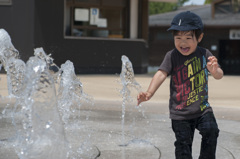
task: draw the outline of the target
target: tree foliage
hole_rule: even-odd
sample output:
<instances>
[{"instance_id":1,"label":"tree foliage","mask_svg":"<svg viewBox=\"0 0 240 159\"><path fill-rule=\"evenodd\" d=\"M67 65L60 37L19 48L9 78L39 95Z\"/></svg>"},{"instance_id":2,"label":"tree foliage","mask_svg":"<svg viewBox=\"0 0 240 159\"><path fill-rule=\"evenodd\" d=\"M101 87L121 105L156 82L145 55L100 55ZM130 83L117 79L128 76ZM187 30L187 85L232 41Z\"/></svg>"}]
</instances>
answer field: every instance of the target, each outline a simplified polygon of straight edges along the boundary
<instances>
[{"instance_id":1,"label":"tree foliage","mask_svg":"<svg viewBox=\"0 0 240 159\"><path fill-rule=\"evenodd\" d=\"M188 0L178 0L178 5L181 6L186 2L190 1Z\"/></svg>"},{"instance_id":2,"label":"tree foliage","mask_svg":"<svg viewBox=\"0 0 240 159\"><path fill-rule=\"evenodd\" d=\"M159 2L149 2L149 13L150 15L163 13L175 10L177 9L177 4L175 3Z\"/></svg>"},{"instance_id":3,"label":"tree foliage","mask_svg":"<svg viewBox=\"0 0 240 159\"><path fill-rule=\"evenodd\" d=\"M210 4L215 0L205 0L205 4Z\"/></svg>"},{"instance_id":4,"label":"tree foliage","mask_svg":"<svg viewBox=\"0 0 240 159\"><path fill-rule=\"evenodd\" d=\"M183 5L186 2L190 0L179 0L178 3L161 2L149 2L149 13L150 15L163 13L172 11L177 10L178 7Z\"/></svg>"}]
</instances>

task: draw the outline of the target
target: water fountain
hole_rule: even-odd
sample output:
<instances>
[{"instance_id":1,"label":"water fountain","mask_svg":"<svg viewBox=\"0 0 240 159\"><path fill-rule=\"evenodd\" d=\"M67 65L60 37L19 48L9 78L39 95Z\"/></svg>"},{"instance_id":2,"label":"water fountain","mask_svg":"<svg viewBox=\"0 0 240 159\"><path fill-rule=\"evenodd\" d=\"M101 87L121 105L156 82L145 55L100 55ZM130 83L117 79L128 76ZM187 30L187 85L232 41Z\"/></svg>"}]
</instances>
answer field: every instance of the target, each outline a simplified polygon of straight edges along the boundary
<instances>
[{"instance_id":1,"label":"water fountain","mask_svg":"<svg viewBox=\"0 0 240 159\"><path fill-rule=\"evenodd\" d=\"M76 132L84 129L84 131L89 137L89 134L79 120L74 120L74 125L69 122L71 118L79 118L81 113L79 108L83 101L92 102L92 98L83 92L82 85L75 75L73 65L69 60L59 68L58 66L53 63L53 59L40 48L35 49L34 56L29 58L26 64L19 58L19 54L12 44L11 39L7 32L3 29L0 29L0 60L7 74L8 88L9 97L1 97L1 101L6 100L6 105L2 113L1 118L11 123L8 127L12 126L11 135L1 140L1 145L13 148L20 159L29 159L56 158L60 159L89 158L95 158L99 155L99 151L90 145L89 138L84 136L82 140L78 138L78 144L71 142L71 140L76 139L77 135ZM58 93L56 90L56 83L58 88ZM60 84L58 83L58 79L60 79ZM78 103L76 108L74 105Z\"/></svg>"},{"instance_id":2,"label":"water fountain","mask_svg":"<svg viewBox=\"0 0 240 159\"><path fill-rule=\"evenodd\" d=\"M34 56L30 57L26 63L19 59L19 53L14 47L11 42L11 38L4 29L0 29L0 57L1 63L7 74L8 96L0 96L1 102L1 115L0 113L1 125L7 126L7 131L1 126L0 151L4 151L8 158L31 159L53 158L64 159L91 159L100 157L100 152L98 148L92 144L92 139L93 133L98 133L87 124L91 114L91 109L94 105L93 98L83 91L83 85L79 79L75 74L73 63L68 60L59 67L54 63L51 55L47 55L41 47L34 50ZM124 159L128 156L134 156L134 153L144 150L159 155L158 148L151 143L151 136L146 127L140 130L136 130L136 126L140 122L148 127L152 124L147 120L142 120L147 118L144 113L144 109L140 106L133 106L134 100L131 95L132 92L137 92L141 91L141 87L134 78L134 73L132 65L127 56L122 56L122 70L120 76L122 87L120 92L122 96L122 107L121 124L122 128L121 139L121 143L116 146L122 150L122 159ZM89 106L87 111L80 109L85 102ZM127 114L128 116L127 122L125 120ZM150 157L143 155L143 158ZM109 136L114 133L110 132Z\"/></svg>"},{"instance_id":3,"label":"water fountain","mask_svg":"<svg viewBox=\"0 0 240 159\"><path fill-rule=\"evenodd\" d=\"M151 142L151 137L150 137L147 129L143 129L139 135L135 130L134 132L135 125L137 121L137 113L136 116L131 113L129 114L132 115L132 124L131 124L129 129L130 129L132 135L132 139L130 141L126 142L125 135L125 122L126 106L128 103L130 107L133 107L131 103L133 103L133 99L131 95L131 92L136 91L137 93L141 92L141 87L139 83L135 80L133 67L131 62L127 56L123 55L121 59L122 61L122 68L120 76L122 86L122 90L119 92L121 92L123 101L122 102L122 143L118 146L126 147L130 147L130 149L140 149L144 147L145 151L147 151L147 149L154 149L159 152L159 157L157 158L160 158L161 154L159 149L154 145ZM144 113L144 109L141 109L141 105L137 106L135 106L135 108L142 116L139 118L147 118ZM125 159L126 154L124 148L122 151L122 159ZM147 123L145 123L146 126L152 124L147 120L146 119ZM148 156L143 156L146 157L150 157ZM128 156L129 158L129 153Z\"/></svg>"},{"instance_id":4,"label":"water fountain","mask_svg":"<svg viewBox=\"0 0 240 159\"><path fill-rule=\"evenodd\" d=\"M92 107L93 103L93 98L87 94L83 90L83 86L82 84L75 74L74 69L73 63L69 60L60 66L63 73L62 73L58 91L58 106L62 119L64 126L67 139L69 142L69 147L70 151L68 153L68 158L85 159L90 159L98 157L100 152L96 147L91 145L91 131L89 131L87 126L83 121L89 119L89 114L85 113L83 118L83 110L80 111L81 105L85 102L89 103Z\"/></svg>"},{"instance_id":5,"label":"water fountain","mask_svg":"<svg viewBox=\"0 0 240 159\"><path fill-rule=\"evenodd\" d=\"M123 100L122 103L122 142L121 146L124 146L125 144L125 132L124 127L125 119L126 103L128 102L132 102L132 99L130 94L131 92L130 88L134 88L139 92L141 91L141 87L136 81L134 77L134 73L133 69L132 64L128 58L127 56L123 55L121 59L122 61L122 68L120 76L122 86L122 90L120 91L122 95Z\"/></svg>"}]
</instances>

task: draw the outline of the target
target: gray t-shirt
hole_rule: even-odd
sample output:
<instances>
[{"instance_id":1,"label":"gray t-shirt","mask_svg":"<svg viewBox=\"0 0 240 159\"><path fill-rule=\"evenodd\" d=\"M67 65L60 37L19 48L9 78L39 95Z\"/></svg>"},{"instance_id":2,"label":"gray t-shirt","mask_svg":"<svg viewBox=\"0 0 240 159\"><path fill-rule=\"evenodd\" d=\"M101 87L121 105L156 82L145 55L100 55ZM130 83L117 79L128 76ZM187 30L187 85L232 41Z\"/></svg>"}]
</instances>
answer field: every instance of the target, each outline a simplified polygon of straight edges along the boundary
<instances>
[{"instance_id":1,"label":"gray t-shirt","mask_svg":"<svg viewBox=\"0 0 240 159\"><path fill-rule=\"evenodd\" d=\"M201 116L207 112L212 112L212 108L208 102L208 73L207 66L208 57L213 55L209 50L199 47L198 46L195 52L187 56L182 55L176 48L168 52L167 53L162 63L159 68L159 70L162 70L168 73L168 75L171 75L170 90L170 98L169 102L170 118L174 120L186 120L196 118Z\"/></svg>"}]
</instances>

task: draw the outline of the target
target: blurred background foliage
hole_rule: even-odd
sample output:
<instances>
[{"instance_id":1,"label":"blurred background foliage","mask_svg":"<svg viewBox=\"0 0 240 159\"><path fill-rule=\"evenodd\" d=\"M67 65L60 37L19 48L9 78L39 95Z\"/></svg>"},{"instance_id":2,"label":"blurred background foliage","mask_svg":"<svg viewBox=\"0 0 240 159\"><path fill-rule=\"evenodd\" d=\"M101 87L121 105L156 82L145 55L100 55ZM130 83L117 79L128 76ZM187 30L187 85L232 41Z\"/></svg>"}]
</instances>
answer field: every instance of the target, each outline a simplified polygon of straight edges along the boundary
<instances>
[{"instance_id":1,"label":"blurred background foliage","mask_svg":"<svg viewBox=\"0 0 240 159\"><path fill-rule=\"evenodd\" d=\"M178 9L176 8L183 6L184 3L190 1L188 0L180 0L176 3L164 2L149 2L149 15L157 14L173 11ZM205 3L203 4L210 4L215 0L205 0Z\"/></svg>"},{"instance_id":2,"label":"blurred background foliage","mask_svg":"<svg viewBox=\"0 0 240 159\"><path fill-rule=\"evenodd\" d=\"M149 2L149 15L158 14L167 12L177 10L177 8L183 6L184 3L190 0L179 0L178 3L161 2Z\"/></svg>"}]
</instances>

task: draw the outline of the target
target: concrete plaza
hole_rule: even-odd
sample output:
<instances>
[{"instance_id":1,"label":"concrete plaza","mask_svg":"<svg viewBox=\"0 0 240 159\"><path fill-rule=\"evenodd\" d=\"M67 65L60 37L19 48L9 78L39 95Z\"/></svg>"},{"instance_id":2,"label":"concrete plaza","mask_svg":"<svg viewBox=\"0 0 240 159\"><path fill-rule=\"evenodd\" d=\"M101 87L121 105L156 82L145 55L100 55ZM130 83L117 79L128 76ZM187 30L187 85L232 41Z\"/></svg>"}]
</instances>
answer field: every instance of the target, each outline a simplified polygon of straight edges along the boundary
<instances>
[{"instance_id":1,"label":"concrete plaza","mask_svg":"<svg viewBox=\"0 0 240 159\"><path fill-rule=\"evenodd\" d=\"M81 108L83 112L88 111L89 118L84 123L91 132L91 142L93 146L97 148L99 153L97 158L102 159L174 159L174 143L175 137L171 127L171 122L169 118L168 106L169 92L169 84L170 80L168 77L151 100L141 104L141 107L136 107L136 101L137 91L133 89L131 93L132 98L131 102L124 103L120 91L122 88L120 81L119 75L80 75L78 76L83 85L83 91L94 98L94 105L84 104ZM220 80L214 80L210 75L209 80L209 101L214 111L220 129L220 133L217 150L217 159L240 159L240 96L239 92L240 88L240 76L225 76ZM152 75L135 75L136 80L142 87L142 91L146 90L151 80ZM193 146L193 158L197 159L200 150L201 137L196 130ZM7 95L6 75L0 74L0 93L3 97ZM0 158L16 159L16 155L8 155L0 149ZM126 112L124 122L122 119L122 106L126 105Z\"/></svg>"}]
</instances>

